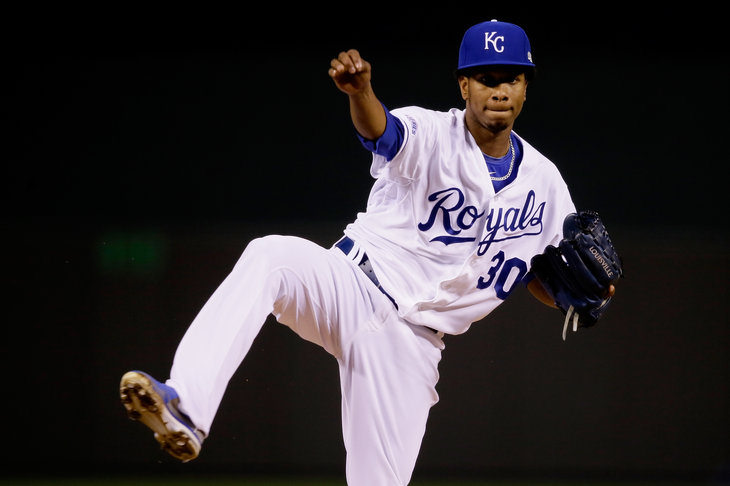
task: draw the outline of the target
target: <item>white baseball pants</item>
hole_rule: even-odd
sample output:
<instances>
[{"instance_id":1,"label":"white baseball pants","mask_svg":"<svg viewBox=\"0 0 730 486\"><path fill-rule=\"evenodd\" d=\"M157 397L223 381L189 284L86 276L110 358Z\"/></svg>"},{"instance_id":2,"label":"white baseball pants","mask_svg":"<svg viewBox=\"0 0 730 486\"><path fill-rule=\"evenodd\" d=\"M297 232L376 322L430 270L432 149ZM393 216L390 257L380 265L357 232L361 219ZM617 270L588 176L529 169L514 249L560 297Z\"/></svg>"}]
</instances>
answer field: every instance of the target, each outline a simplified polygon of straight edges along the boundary
<instances>
[{"instance_id":1,"label":"white baseball pants","mask_svg":"<svg viewBox=\"0 0 730 486\"><path fill-rule=\"evenodd\" d=\"M208 433L229 381L246 355L269 314L303 338L321 346L338 360L341 380L343 437L347 453L346 470L348 486L408 485L420 449L430 407L438 401L436 386L443 342L435 332L400 319L392 303L372 283L358 267L337 248L326 249L299 237L268 236L251 241L231 272L203 307L180 342L167 383L179 392L181 408L203 432Z\"/></svg>"}]
</instances>

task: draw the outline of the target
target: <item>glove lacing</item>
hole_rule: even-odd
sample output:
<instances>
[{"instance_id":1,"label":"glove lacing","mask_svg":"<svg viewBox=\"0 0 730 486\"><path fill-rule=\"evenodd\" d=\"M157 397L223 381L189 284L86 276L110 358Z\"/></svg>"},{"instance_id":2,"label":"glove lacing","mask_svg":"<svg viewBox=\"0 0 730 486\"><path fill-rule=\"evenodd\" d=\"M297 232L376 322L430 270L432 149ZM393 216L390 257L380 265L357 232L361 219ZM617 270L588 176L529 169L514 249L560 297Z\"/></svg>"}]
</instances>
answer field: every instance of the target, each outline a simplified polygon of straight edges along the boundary
<instances>
[{"instance_id":1,"label":"glove lacing","mask_svg":"<svg viewBox=\"0 0 730 486\"><path fill-rule=\"evenodd\" d=\"M572 304L567 310L562 333L562 337L565 342L566 338L566 335L569 324L572 319L573 327L573 332L576 332L578 328L580 315L575 309ZM598 307L598 309L604 306L609 302L611 297L604 299Z\"/></svg>"},{"instance_id":2,"label":"glove lacing","mask_svg":"<svg viewBox=\"0 0 730 486\"><path fill-rule=\"evenodd\" d=\"M574 306L571 305L568 310L567 310L562 333L562 338L565 342L566 338L566 335L569 324L572 318L573 324L573 332L576 332L578 327L579 315L577 312L575 312Z\"/></svg>"}]
</instances>

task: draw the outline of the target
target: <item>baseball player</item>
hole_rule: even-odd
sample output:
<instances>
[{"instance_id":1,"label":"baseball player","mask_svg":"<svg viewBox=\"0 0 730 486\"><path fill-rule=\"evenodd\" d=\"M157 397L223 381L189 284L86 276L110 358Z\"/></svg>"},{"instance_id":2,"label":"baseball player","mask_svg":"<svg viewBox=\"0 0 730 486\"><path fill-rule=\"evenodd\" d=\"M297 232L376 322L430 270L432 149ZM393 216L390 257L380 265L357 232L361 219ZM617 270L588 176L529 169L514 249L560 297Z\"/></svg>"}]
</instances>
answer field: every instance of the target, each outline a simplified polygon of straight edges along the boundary
<instances>
[{"instance_id":1,"label":"baseball player","mask_svg":"<svg viewBox=\"0 0 730 486\"><path fill-rule=\"evenodd\" d=\"M307 340L320 345L339 362L347 483L351 485L408 485L420 449L430 408L437 403L438 364L445 348L443 336L463 333L503 302L518 285L526 285L539 300L561 309L576 328L596 322L613 294L617 269L607 234L597 218L586 224L589 215L577 213L559 169L513 130L535 70L527 34L517 25L489 20L466 30L460 47L457 72L464 108L440 112L413 106L388 110L371 89L371 66L355 49L343 52L330 62L329 75L337 88L348 96L352 121L363 145L373 153L371 172L374 182L365 211L345 228L343 237L329 249L294 236L268 236L251 241L230 273L199 312L179 344L168 379L163 384L142 371L130 371L121 378L121 399L130 416L149 427L164 450L185 462L198 456L230 379L240 365L269 314ZM576 260L589 254L600 271L613 273L606 278L583 266L599 296L585 297L576 285L561 285L562 278L576 283L559 252L576 247ZM531 271L533 257L540 256L550 247L556 259L540 260L541 268L562 268L562 274L548 270L539 274ZM570 241L564 237L567 219L573 220ZM598 228L604 230L600 237L592 236Z\"/></svg>"}]
</instances>

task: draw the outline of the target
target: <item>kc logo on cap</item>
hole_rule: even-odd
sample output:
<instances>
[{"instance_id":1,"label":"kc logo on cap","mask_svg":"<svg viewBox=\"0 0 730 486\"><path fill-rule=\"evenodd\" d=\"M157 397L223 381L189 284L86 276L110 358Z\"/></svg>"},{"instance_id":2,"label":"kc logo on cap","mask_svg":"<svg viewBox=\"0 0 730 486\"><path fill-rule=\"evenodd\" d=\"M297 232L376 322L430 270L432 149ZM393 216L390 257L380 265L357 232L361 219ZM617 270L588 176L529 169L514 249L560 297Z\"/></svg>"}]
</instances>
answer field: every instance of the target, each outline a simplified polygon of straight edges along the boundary
<instances>
[{"instance_id":1,"label":"kc logo on cap","mask_svg":"<svg viewBox=\"0 0 730 486\"><path fill-rule=\"evenodd\" d=\"M500 53L504 51L504 46L497 45L504 43L505 39L503 35L498 35L497 36L498 32L485 32L485 50L489 50L490 44L495 51Z\"/></svg>"}]
</instances>

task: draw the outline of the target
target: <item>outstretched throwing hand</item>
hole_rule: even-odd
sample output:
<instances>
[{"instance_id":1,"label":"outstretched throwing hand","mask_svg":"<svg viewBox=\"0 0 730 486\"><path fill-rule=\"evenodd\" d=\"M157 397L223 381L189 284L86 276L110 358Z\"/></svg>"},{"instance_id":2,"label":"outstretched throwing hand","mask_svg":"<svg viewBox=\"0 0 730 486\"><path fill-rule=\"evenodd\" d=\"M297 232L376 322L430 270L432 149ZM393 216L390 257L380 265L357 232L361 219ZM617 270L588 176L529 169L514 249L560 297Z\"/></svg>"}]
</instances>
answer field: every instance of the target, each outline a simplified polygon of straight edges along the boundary
<instances>
[{"instance_id":1,"label":"outstretched throwing hand","mask_svg":"<svg viewBox=\"0 0 730 486\"><path fill-rule=\"evenodd\" d=\"M328 74L333 80L337 88L349 95L353 95L362 91L369 85L371 78L371 66L368 62L361 58L360 53L355 49L351 49L339 53L338 57L331 60Z\"/></svg>"}]
</instances>

